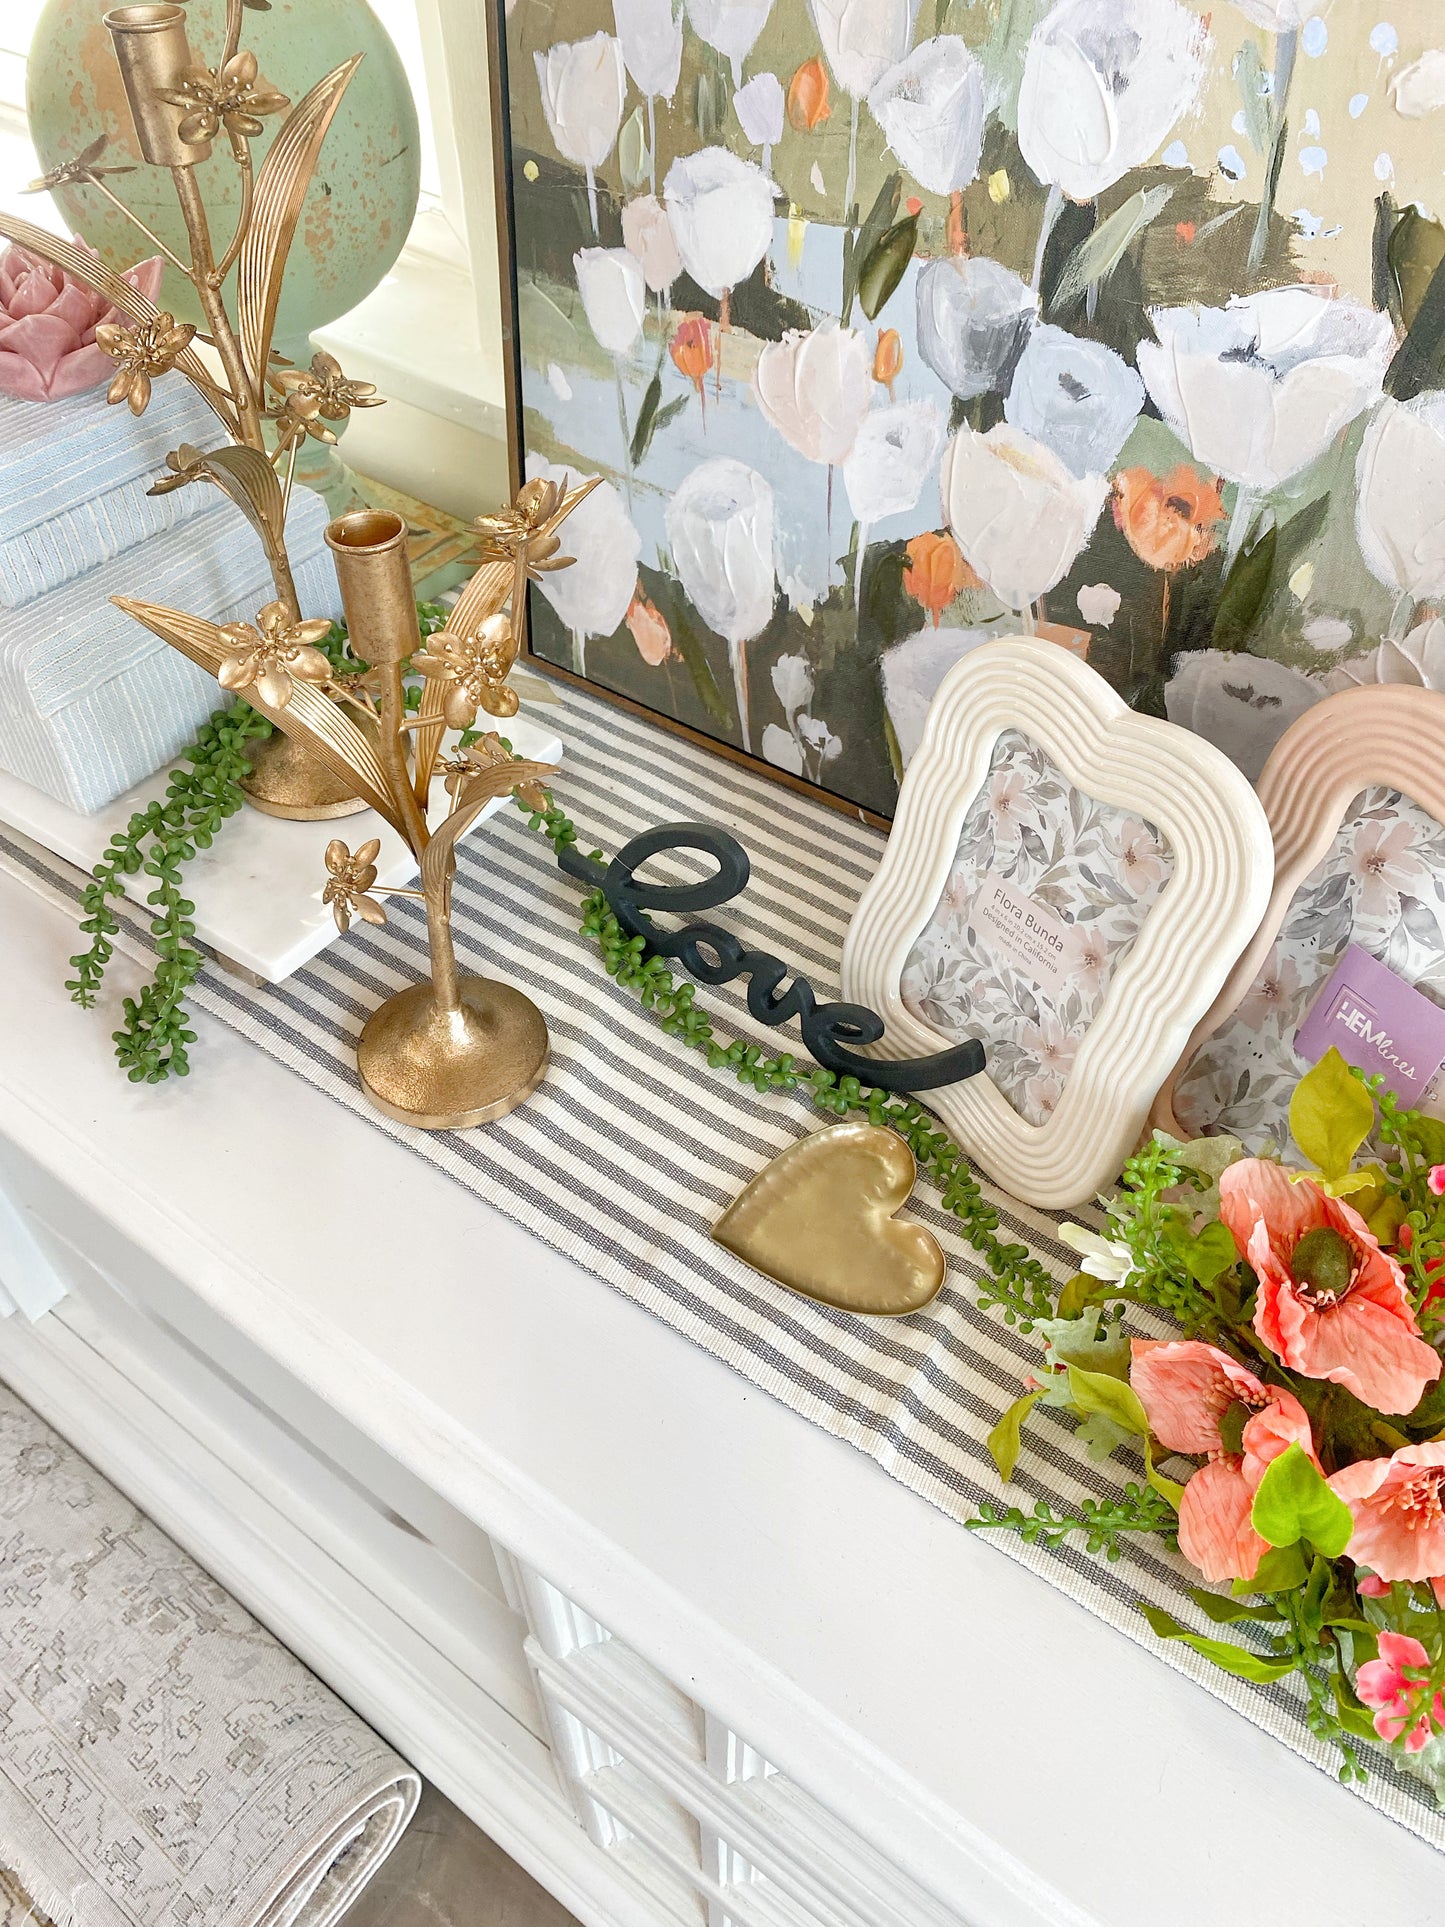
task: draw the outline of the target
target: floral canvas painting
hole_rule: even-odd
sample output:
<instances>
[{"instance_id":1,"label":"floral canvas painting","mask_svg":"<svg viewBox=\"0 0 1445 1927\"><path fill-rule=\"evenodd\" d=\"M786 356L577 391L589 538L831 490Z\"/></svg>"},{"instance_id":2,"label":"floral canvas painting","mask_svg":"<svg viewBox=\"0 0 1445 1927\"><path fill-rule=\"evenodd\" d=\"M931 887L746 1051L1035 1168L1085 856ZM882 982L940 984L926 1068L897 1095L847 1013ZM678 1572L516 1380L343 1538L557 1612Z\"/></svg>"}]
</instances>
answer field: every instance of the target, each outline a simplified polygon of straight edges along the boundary
<instances>
[{"instance_id":1,"label":"floral canvas painting","mask_svg":"<svg viewBox=\"0 0 1445 1927\"><path fill-rule=\"evenodd\" d=\"M528 472L603 478L568 527L578 567L542 579L531 601L535 656L885 817L939 680L969 649L1004 634L1036 631L1085 656L1132 705L1203 733L1254 777L1283 728L1334 687L1379 679L1445 687L1445 227L1438 218L1445 102L1445 17L1431 0L508 0L502 25L521 448Z\"/></svg>"}]
</instances>

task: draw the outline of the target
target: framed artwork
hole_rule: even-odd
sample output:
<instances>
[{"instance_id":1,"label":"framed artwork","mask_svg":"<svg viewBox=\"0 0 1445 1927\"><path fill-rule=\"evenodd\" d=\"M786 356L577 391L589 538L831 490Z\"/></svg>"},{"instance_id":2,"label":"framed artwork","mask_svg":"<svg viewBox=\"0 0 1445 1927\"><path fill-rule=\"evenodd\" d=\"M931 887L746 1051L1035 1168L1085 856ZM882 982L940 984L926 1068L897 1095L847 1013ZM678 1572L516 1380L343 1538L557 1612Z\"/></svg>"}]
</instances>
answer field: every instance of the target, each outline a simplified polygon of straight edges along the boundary
<instances>
[{"instance_id":1,"label":"framed artwork","mask_svg":"<svg viewBox=\"0 0 1445 1927\"><path fill-rule=\"evenodd\" d=\"M1162 720L1133 713L1094 670L1054 644L1019 636L982 646L947 674L902 787L892 835L849 929L843 960L843 992L884 1016L891 1056L929 1052L974 1035L986 1045L988 1069L964 1083L929 1093L928 1101L980 1166L1018 1197L1053 1209L1082 1204L1111 1182L1134 1147L1160 1084L1264 913L1273 874L1268 819L1248 783L1217 749Z\"/></svg>"},{"instance_id":2,"label":"framed artwork","mask_svg":"<svg viewBox=\"0 0 1445 1927\"><path fill-rule=\"evenodd\" d=\"M1445 345L1439 188L1437 0L1401 0L1386 13L1346 0L763 0L492 0L499 174L510 274L514 461L519 471L604 477L568 530L580 566L539 582L530 599L532 659L846 804L887 819L935 689L967 653L1023 629L1085 656L1129 706L1200 732L1254 780L1289 723L1340 686L1387 680L1445 688Z\"/></svg>"},{"instance_id":3,"label":"framed artwork","mask_svg":"<svg viewBox=\"0 0 1445 1927\"><path fill-rule=\"evenodd\" d=\"M1178 1136L1228 1131L1253 1149L1289 1141L1289 1097L1310 1060L1298 1052L1295 1039L1335 969L1352 945L1445 1008L1445 694L1394 685L1339 693L1313 709L1283 737L1262 774L1258 792L1273 829L1276 877L1266 914L1160 1093L1154 1121ZM1439 1110L1439 1092L1426 1092L1425 1108Z\"/></svg>"}]
</instances>

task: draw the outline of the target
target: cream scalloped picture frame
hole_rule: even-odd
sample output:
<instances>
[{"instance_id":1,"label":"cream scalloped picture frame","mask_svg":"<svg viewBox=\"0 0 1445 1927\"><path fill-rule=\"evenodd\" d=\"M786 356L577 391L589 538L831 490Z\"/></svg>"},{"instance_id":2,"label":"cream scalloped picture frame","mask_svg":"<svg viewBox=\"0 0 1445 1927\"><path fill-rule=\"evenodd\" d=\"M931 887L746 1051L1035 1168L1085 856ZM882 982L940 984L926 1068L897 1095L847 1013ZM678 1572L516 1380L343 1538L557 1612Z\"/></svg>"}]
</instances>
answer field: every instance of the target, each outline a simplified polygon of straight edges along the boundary
<instances>
[{"instance_id":1,"label":"cream scalloped picture frame","mask_svg":"<svg viewBox=\"0 0 1445 1927\"><path fill-rule=\"evenodd\" d=\"M1231 968L1215 1000L1201 1018L1156 1098L1151 1121L1176 1135L1187 1135L1174 1113L1174 1092L1200 1049L1233 1016L1249 992L1285 924L1297 892L1328 853L1362 792L1377 785L1395 791L1445 826L1445 694L1409 685L1373 685L1342 691L1309 708L1280 738L1260 777L1257 794L1270 824L1274 850L1274 884L1260 925Z\"/></svg>"},{"instance_id":2,"label":"cream scalloped picture frame","mask_svg":"<svg viewBox=\"0 0 1445 1927\"><path fill-rule=\"evenodd\" d=\"M862 895L844 946L843 993L884 1016L889 1056L932 1053L955 1041L908 1009L901 990L905 967L949 880L966 814L986 781L999 736L1013 730L1038 745L1074 789L1155 825L1173 858L1170 878L1114 972L1051 1115L1040 1125L1026 1121L985 1071L961 1084L928 1093L926 1101L988 1175L1023 1201L1054 1210L1083 1204L1114 1181L1145 1128L1154 1096L1264 915L1274 874L1269 820L1246 779L1220 751L1189 731L1131 710L1095 670L1057 645L1020 635L974 649L948 674L934 699L921 743L905 774L893 829L879 869Z\"/></svg>"}]
</instances>

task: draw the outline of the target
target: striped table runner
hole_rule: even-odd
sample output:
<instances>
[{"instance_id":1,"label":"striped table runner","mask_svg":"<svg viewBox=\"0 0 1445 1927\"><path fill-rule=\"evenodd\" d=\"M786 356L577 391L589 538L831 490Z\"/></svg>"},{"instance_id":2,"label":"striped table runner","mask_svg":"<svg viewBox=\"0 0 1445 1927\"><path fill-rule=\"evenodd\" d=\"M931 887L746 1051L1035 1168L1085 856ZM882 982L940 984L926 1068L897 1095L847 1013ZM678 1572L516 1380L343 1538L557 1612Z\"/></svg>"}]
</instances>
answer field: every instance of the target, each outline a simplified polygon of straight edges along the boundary
<instances>
[{"instance_id":1,"label":"striped table runner","mask_svg":"<svg viewBox=\"0 0 1445 1927\"><path fill-rule=\"evenodd\" d=\"M508 813L462 848L454 901L454 935L461 969L498 975L526 990L544 1010L552 1037L552 1068L537 1095L499 1124L463 1133L422 1134L391 1123L369 1108L358 1088L354 1050L359 1028L380 1000L428 971L422 906L391 898L385 929L359 924L284 985L254 990L210 967L196 985L195 1002L804 1417L867 1453L896 1479L960 1522L1002 1491L983 1440L1039 1358L1040 1345L974 1305L980 1263L926 1183L909 1208L939 1236L949 1259L946 1288L930 1308L906 1319L870 1321L793 1296L711 1243L707 1231L724 1206L773 1155L821 1121L804 1098L743 1088L669 1037L601 970L594 947L577 935L580 889L558 871L546 841ZM610 853L639 831L670 820L718 822L740 837L753 861L749 890L716 917L804 973L822 998L838 994L838 960L853 905L880 858L881 834L580 692L549 683L531 694L567 745L556 793L584 840ZM1054 1552L993 1532L987 1539L1334 1776L1335 1757L1308 1733L1293 1686L1258 1686L1226 1676L1177 1642L1159 1643L1136 1608L1146 1598L1200 1630L1210 1630L1185 1590L1197 1575L1156 1540L1140 1541L1111 1565L1071 1542ZM1096 1464L1075 1443L1068 1415L1038 1407L1007 1499L1023 1505L1107 1497L1143 1470L1126 1452ZM1445 1822L1427 1791L1382 1756L1361 1796L1436 1845L1445 1845ZM1075 1269L1051 1218L984 1184L1008 1235L1026 1241L1062 1281ZM791 1046L749 1018L740 988L700 991L717 1030L781 1050ZM72 902L77 884L54 859L0 838L0 862ZM144 919L129 912L128 941L145 950Z\"/></svg>"}]
</instances>

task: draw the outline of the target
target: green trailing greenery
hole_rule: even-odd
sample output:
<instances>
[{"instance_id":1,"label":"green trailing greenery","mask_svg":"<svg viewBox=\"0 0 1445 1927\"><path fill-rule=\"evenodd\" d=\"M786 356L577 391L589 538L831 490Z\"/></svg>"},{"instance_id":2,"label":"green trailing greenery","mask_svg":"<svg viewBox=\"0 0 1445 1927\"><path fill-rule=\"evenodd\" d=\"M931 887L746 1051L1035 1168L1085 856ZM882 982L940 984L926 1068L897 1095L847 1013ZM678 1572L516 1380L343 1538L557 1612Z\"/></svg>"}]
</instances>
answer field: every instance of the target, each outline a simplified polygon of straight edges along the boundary
<instances>
[{"instance_id":1,"label":"green trailing greenery","mask_svg":"<svg viewBox=\"0 0 1445 1927\"><path fill-rule=\"evenodd\" d=\"M157 957L156 971L137 996L124 999L122 1025L113 1035L117 1059L131 1081L155 1083L190 1070L188 1047L194 1040L184 999L205 961L195 944L194 904L183 894L183 866L211 845L224 823L245 803L241 785L250 770L246 746L269 739L274 725L242 699L212 714L169 777L164 795L137 813L111 840L82 897L81 931L91 939L88 949L69 959L76 975L65 983L74 1001L85 1009L95 1005L120 927L111 903L125 894L126 879L142 872L156 881L146 896ZM344 625L336 622L322 645L339 675L358 675L367 667L350 654ZM433 603L417 604L423 637L445 625L445 610Z\"/></svg>"}]
</instances>

